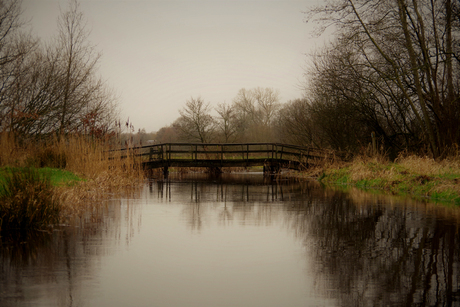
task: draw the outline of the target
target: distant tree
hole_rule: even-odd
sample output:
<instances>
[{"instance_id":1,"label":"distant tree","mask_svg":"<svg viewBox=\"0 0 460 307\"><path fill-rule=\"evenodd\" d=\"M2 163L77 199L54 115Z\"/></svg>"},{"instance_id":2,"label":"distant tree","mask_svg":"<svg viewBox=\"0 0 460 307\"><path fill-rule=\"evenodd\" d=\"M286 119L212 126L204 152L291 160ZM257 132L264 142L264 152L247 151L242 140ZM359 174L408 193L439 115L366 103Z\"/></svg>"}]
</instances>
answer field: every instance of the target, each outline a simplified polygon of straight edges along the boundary
<instances>
[{"instance_id":1,"label":"distant tree","mask_svg":"<svg viewBox=\"0 0 460 307\"><path fill-rule=\"evenodd\" d=\"M159 129L156 134L155 139L157 143L162 143L175 142L179 141L179 134L177 130L174 126L170 125L172 126L165 126Z\"/></svg>"},{"instance_id":2,"label":"distant tree","mask_svg":"<svg viewBox=\"0 0 460 307\"><path fill-rule=\"evenodd\" d=\"M173 127L177 129L182 139L193 142L209 143L215 138L216 121L210 113L212 109L209 103L205 103L201 97L193 98L187 101L185 107L179 111L181 116L173 123Z\"/></svg>"},{"instance_id":3,"label":"distant tree","mask_svg":"<svg viewBox=\"0 0 460 307\"><path fill-rule=\"evenodd\" d=\"M273 121L275 112L280 109L279 92L274 90L271 88L262 88L258 87L250 90L242 89L239 91L233 102L236 109L240 114L255 124L268 126Z\"/></svg>"},{"instance_id":4,"label":"distant tree","mask_svg":"<svg viewBox=\"0 0 460 307\"><path fill-rule=\"evenodd\" d=\"M237 133L239 139L251 141L271 141L274 137L274 133L272 125L276 114L280 107L279 96L279 92L271 88L256 88L248 90L243 88L238 93L233 102L233 107L236 113L236 120L238 129Z\"/></svg>"},{"instance_id":5,"label":"distant tree","mask_svg":"<svg viewBox=\"0 0 460 307\"><path fill-rule=\"evenodd\" d=\"M236 123L236 112L233 106L225 103L219 103L215 109L218 114L217 119L217 125L216 125L220 140L227 143L234 141L236 137L237 128Z\"/></svg>"}]
</instances>

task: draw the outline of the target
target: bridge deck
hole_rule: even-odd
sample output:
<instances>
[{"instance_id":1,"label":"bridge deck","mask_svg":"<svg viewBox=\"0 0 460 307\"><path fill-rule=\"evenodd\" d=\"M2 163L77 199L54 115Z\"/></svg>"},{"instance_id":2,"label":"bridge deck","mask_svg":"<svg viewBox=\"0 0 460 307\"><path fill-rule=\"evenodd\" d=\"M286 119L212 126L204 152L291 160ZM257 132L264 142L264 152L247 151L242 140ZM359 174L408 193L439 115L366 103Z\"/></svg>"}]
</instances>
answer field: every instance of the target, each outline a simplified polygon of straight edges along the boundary
<instances>
[{"instance_id":1,"label":"bridge deck","mask_svg":"<svg viewBox=\"0 0 460 307\"><path fill-rule=\"evenodd\" d=\"M180 159L160 160L144 161L143 165L145 169L149 169L165 167L239 167L262 166L271 166L275 164L279 164L283 168L296 169L296 170L300 169L300 163L296 161L292 161L285 159L274 159L268 158L262 159L250 159L246 160L240 159L227 159L223 160L217 159L201 159L197 160L191 159Z\"/></svg>"}]
</instances>

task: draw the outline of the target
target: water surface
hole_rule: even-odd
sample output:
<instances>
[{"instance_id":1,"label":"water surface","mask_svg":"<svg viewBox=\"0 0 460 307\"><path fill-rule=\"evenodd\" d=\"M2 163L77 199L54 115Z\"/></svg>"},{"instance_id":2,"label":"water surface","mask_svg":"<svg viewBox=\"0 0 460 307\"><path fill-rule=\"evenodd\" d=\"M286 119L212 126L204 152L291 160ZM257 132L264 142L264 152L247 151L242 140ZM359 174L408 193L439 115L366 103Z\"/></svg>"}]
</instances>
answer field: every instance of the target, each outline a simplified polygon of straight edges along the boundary
<instances>
[{"instance_id":1,"label":"water surface","mask_svg":"<svg viewBox=\"0 0 460 307\"><path fill-rule=\"evenodd\" d=\"M164 181L150 181L135 199L116 199L91 214L52 233L39 233L21 243L3 245L1 249L0 306L436 306L454 306L459 304L459 241L457 211L404 200L359 193L347 193L326 189L315 182L298 182L286 179L275 182L264 180L262 174L225 174L218 178L210 178L205 175L177 176Z\"/></svg>"}]
</instances>

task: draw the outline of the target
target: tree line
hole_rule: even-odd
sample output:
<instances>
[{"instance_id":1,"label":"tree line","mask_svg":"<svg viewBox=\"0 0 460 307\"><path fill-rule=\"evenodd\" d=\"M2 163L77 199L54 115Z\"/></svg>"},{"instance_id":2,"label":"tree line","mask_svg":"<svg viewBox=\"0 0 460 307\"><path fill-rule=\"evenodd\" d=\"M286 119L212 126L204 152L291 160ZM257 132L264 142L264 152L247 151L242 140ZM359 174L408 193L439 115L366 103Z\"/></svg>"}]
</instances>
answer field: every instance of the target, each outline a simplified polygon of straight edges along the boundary
<instances>
[{"instance_id":1,"label":"tree line","mask_svg":"<svg viewBox=\"0 0 460 307\"><path fill-rule=\"evenodd\" d=\"M69 133L84 133L96 136L104 135L114 130L117 117L117 109L115 97L97 73L100 56L88 40L89 34L83 15L76 0L69 1L69 9L61 13L57 21L58 27L57 35L49 42L44 42L27 32L27 24L22 20L21 0L5 0L0 2L0 123L1 131L8 131L23 137L44 137L52 135L65 135Z\"/></svg>"}]
</instances>

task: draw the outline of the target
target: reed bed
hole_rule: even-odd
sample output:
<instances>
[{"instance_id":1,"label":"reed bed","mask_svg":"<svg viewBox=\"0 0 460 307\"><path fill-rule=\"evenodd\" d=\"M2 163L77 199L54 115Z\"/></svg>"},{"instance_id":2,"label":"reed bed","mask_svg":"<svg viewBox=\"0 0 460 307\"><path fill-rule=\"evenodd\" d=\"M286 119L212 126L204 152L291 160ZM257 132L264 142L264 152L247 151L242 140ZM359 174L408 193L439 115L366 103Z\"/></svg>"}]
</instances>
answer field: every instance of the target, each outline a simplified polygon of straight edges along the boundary
<instances>
[{"instance_id":1,"label":"reed bed","mask_svg":"<svg viewBox=\"0 0 460 307\"><path fill-rule=\"evenodd\" d=\"M119 152L110 152L111 147L107 142L92 140L82 136L72 136L60 139L56 138L45 141L20 141L7 133L0 133L0 144L3 148L0 152L0 167L14 167L24 169L34 169L46 167L64 169L71 172L82 179L71 185L54 186L51 188L53 199L59 206L59 217L61 224L76 216L83 216L99 210L97 207L103 204L105 200L127 194L136 193L140 184L144 179L144 174L132 150L126 150L123 155ZM23 195L24 191L16 190L10 190L19 195ZM1 211L0 222L6 219ZM23 200L37 203L33 199ZM39 193L38 197L44 197L43 193ZM13 184L22 185L14 180ZM6 206L10 206L8 202L4 202Z\"/></svg>"},{"instance_id":2,"label":"reed bed","mask_svg":"<svg viewBox=\"0 0 460 307\"><path fill-rule=\"evenodd\" d=\"M71 138L63 142L57 143L57 151L62 153L67 157L66 169L80 176L85 179L83 182L71 188L58 188L57 190L60 200L63 205L63 210L65 217L76 215L81 216L88 212L92 212L95 207L108 198L113 198L137 192L139 185L144 180L144 174L139 163L132 150L126 150L123 154L118 151L111 152L109 145L99 142L89 142L82 138Z\"/></svg>"}]
</instances>

